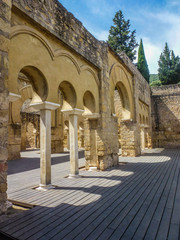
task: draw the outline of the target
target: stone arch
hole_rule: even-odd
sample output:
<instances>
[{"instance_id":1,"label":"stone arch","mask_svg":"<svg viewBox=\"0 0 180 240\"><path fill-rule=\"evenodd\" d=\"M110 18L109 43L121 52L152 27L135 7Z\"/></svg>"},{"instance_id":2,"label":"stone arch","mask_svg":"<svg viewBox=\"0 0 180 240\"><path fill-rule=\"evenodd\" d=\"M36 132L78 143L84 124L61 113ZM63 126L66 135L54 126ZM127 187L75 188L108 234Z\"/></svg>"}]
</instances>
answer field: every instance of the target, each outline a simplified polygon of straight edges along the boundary
<instances>
[{"instance_id":1,"label":"stone arch","mask_svg":"<svg viewBox=\"0 0 180 240\"><path fill-rule=\"evenodd\" d=\"M73 63L77 70L78 74L82 73L81 72L81 71L80 67L78 63L74 57L70 52L63 50L58 49L56 50L55 51L55 57L57 58L61 56L64 56L68 58Z\"/></svg>"},{"instance_id":2,"label":"stone arch","mask_svg":"<svg viewBox=\"0 0 180 240\"><path fill-rule=\"evenodd\" d=\"M92 68L91 68L87 65L82 65L81 68L82 73L84 71L88 71L91 75L92 73L92 75L96 82L99 87L100 85L100 84L99 80L97 76L93 70Z\"/></svg>"},{"instance_id":3,"label":"stone arch","mask_svg":"<svg viewBox=\"0 0 180 240\"><path fill-rule=\"evenodd\" d=\"M11 32L10 39L16 36L16 35L23 34L28 34L33 36L40 40L41 42L45 47L48 51L53 61L54 57L54 52L52 48L47 40L44 36L34 29L28 26L23 25L20 25L12 27Z\"/></svg>"},{"instance_id":4,"label":"stone arch","mask_svg":"<svg viewBox=\"0 0 180 240\"><path fill-rule=\"evenodd\" d=\"M97 72L96 74L93 69L86 65L82 65L84 66L81 66L81 71L80 80L82 84L81 99L82 109L87 104L86 101L90 102L90 97L92 102L91 104L91 108L90 105L90 103L88 103L90 108L89 111L86 107L86 111L85 115L88 111L88 113L99 113L99 84L100 86L99 80L97 76ZM86 99L88 98L89 100Z\"/></svg>"},{"instance_id":5,"label":"stone arch","mask_svg":"<svg viewBox=\"0 0 180 240\"><path fill-rule=\"evenodd\" d=\"M118 92L120 98L121 104L122 110L121 108L122 112L121 115L123 119L129 119L131 118L131 114L130 103L128 94L126 89L123 83L122 82L118 82L115 87L115 91L119 91ZM113 103L113 109L114 107L113 111L115 114L115 107Z\"/></svg>"},{"instance_id":6,"label":"stone arch","mask_svg":"<svg viewBox=\"0 0 180 240\"><path fill-rule=\"evenodd\" d=\"M9 68L8 85L8 89L11 93L15 94L19 94L18 84L17 80L19 76L19 73L23 73L26 77L31 79L31 83L33 90L33 101L35 102L47 100L49 92L48 80L50 79L50 75L47 70L47 66L51 63L54 56L53 50L50 45L47 41L41 34L27 26L16 26L11 28L11 35L9 53Z\"/></svg>"},{"instance_id":7,"label":"stone arch","mask_svg":"<svg viewBox=\"0 0 180 240\"><path fill-rule=\"evenodd\" d=\"M95 111L95 99L93 95L90 91L86 91L84 94L83 98L83 102L85 111L85 115L87 113L94 113Z\"/></svg>"},{"instance_id":8,"label":"stone arch","mask_svg":"<svg viewBox=\"0 0 180 240\"><path fill-rule=\"evenodd\" d=\"M119 68L123 73L125 75L126 79L127 82L130 89L131 89L131 93L133 91L132 88L129 78L126 71L125 72L123 68L119 63L115 63L111 66L110 73L110 77L111 79L111 74L112 76L114 70Z\"/></svg>"},{"instance_id":9,"label":"stone arch","mask_svg":"<svg viewBox=\"0 0 180 240\"><path fill-rule=\"evenodd\" d=\"M111 108L112 114L115 114L114 99L114 91L117 90L118 90L120 96L124 107L124 110L127 110L128 114L125 114L127 119L132 119L134 116L133 92L132 85L128 76L126 72L119 63L114 63L116 64L113 64L110 70L110 90L111 104Z\"/></svg>"},{"instance_id":10,"label":"stone arch","mask_svg":"<svg viewBox=\"0 0 180 240\"><path fill-rule=\"evenodd\" d=\"M76 107L77 97L75 90L72 84L67 81L62 81L60 85L58 90L59 98L60 102L62 106L62 110L67 110L72 109Z\"/></svg>"},{"instance_id":11,"label":"stone arch","mask_svg":"<svg viewBox=\"0 0 180 240\"><path fill-rule=\"evenodd\" d=\"M48 87L47 82L42 72L37 68L33 66L24 66L20 71L20 73L23 73L29 80L32 86L33 91L32 94L32 103L38 102L42 102L45 101L48 95Z\"/></svg>"}]
</instances>

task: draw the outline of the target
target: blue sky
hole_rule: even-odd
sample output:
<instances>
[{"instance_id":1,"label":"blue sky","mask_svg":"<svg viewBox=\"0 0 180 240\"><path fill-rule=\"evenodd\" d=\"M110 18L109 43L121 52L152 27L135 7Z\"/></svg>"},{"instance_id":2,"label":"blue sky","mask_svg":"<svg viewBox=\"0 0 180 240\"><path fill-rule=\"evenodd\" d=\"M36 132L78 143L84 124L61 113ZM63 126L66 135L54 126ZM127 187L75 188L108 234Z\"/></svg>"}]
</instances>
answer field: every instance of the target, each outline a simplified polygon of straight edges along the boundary
<instances>
[{"instance_id":1,"label":"blue sky","mask_svg":"<svg viewBox=\"0 0 180 240\"><path fill-rule=\"evenodd\" d=\"M108 34L110 27L113 23L112 19L118 10L122 10L124 15L125 19L130 19L131 26L131 30L136 29L136 38L139 43L141 37L142 38L147 61L149 67L150 73L157 73L158 66L158 62L161 51L162 52L166 41L168 44L170 49L174 50L175 54L180 56L180 0L111 0L59 0L65 8L69 11L74 14L74 16L80 20L90 33L91 32L98 40L107 40Z\"/></svg>"}]
</instances>

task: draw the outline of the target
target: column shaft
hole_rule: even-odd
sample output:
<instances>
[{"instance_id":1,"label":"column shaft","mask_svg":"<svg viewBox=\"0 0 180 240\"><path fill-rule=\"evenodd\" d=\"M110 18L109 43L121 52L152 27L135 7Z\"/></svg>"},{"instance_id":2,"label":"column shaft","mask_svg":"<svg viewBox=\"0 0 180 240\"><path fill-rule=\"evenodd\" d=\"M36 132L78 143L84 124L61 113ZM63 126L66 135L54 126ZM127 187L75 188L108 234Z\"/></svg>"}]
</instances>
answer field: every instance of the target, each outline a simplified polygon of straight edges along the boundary
<instances>
[{"instance_id":1,"label":"column shaft","mask_svg":"<svg viewBox=\"0 0 180 240\"><path fill-rule=\"evenodd\" d=\"M40 181L41 185L47 185L51 184L51 110L47 109L43 109L41 110L40 111L40 167L41 171L40 176Z\"/></svg>"},{"instance_id":2,"label":"column shaft","mask_svg":"<svg viewBox=\"0 0 180 240\"><path fill-rule=\"evenodd\" d=\"M72 177L73 175L77 175L79 174L78 163L78 116L74 114L70 114L69 117L69 130L70 148L70 170Z\"/></svg>"}]
</instances>

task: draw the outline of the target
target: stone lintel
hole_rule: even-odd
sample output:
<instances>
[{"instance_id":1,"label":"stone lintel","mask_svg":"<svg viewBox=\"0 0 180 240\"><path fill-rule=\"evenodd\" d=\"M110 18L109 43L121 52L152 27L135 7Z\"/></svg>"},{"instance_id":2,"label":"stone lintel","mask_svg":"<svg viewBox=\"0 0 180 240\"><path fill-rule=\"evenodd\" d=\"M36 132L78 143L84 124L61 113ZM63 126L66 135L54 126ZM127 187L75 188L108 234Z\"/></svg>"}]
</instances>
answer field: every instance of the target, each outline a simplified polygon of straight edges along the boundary
<instances>
[{"instance_id":1,"label":"stone lintel","mask_svg":"<svg viewBox=\"0 0 180 240\"><path fill-rule=\"evenodd\" d=\"M30 104L30 106L37 110L54 110L60 107L60 104L55 103L46 101L44 102L34 103Z\"/></svg>"},{"instance_id":2,"label":"stone lintel","mask_svg":"<svg viewBox=\"0 0 180 240\"><path fill-rule=\"evenodd\" d=\"M14 102L20 99L21 97L21 95L10 92L9 93L9 102Z\"/></svg>"},{"instance_id":3,"label":"stone lintel","mask_svg":"<svg viewBox=\"0 0 180 240\"><path fill-rule=\"evenodd\" d=\"M88 119L91 120L92 118L92 120L100 118L100 114L98 113L93 113L85 114L86 113L82 114L83 117Z\"/></svg>"},{"instance_id":4,"label":"stone lintel","mask_svg":"<svg viewBox=\"0 0 180 240\"><path fill-rule=\"evenodd\" d=\"M71 109L63 110L60 111L68 115L79 115L83 114L84 110L75 108Z\"/></svg>"}]
</instances>

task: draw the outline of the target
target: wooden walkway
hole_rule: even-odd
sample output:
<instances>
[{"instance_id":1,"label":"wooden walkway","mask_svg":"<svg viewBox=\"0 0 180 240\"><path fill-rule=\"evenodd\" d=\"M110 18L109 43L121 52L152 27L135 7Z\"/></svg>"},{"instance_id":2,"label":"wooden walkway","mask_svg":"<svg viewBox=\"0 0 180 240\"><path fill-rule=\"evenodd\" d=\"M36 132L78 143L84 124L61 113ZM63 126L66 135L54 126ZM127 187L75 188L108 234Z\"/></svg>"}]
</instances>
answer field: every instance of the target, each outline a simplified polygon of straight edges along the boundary
<instances>
[{"instance_id":1,"label":"wooden walkway","mask_svg":"<svg viewBox=\"0 0 180 240\"><path fill-rule=\"evenodd\" d=\"M9 198L34 205L35 207L5 222L0 225L0 230L16 239L23 240L27 239L36 240L62 239L67 240L75 239L80 240L86 239L91 240L97 239L104 240L108 239L113 240L121 239L126 240L132 239L137 240L145 239L146 240L163 240L167 239L172 240L179 240L180 232L180 150L176 149L170 150L157 149L153 150L148 150L143 156L135 158L120 158L120 165L116 167L103 172L93 172L81 170L82 178L76 179L63 178L63 172L61 167L63 163L54 165L53 184L56 188L43 192L32 189L36 181L32 179L32 171L38 172L40 169L36 169L19 173L22 182L23 174L28 179L28 171L32 181L28 180L31 185L27 186L23 183L16 187L15 192L11 187L8 196ZM14 174L17 184L17 173L10 175L9 185L12 184Z\"/></svg>"}]
</instances>

